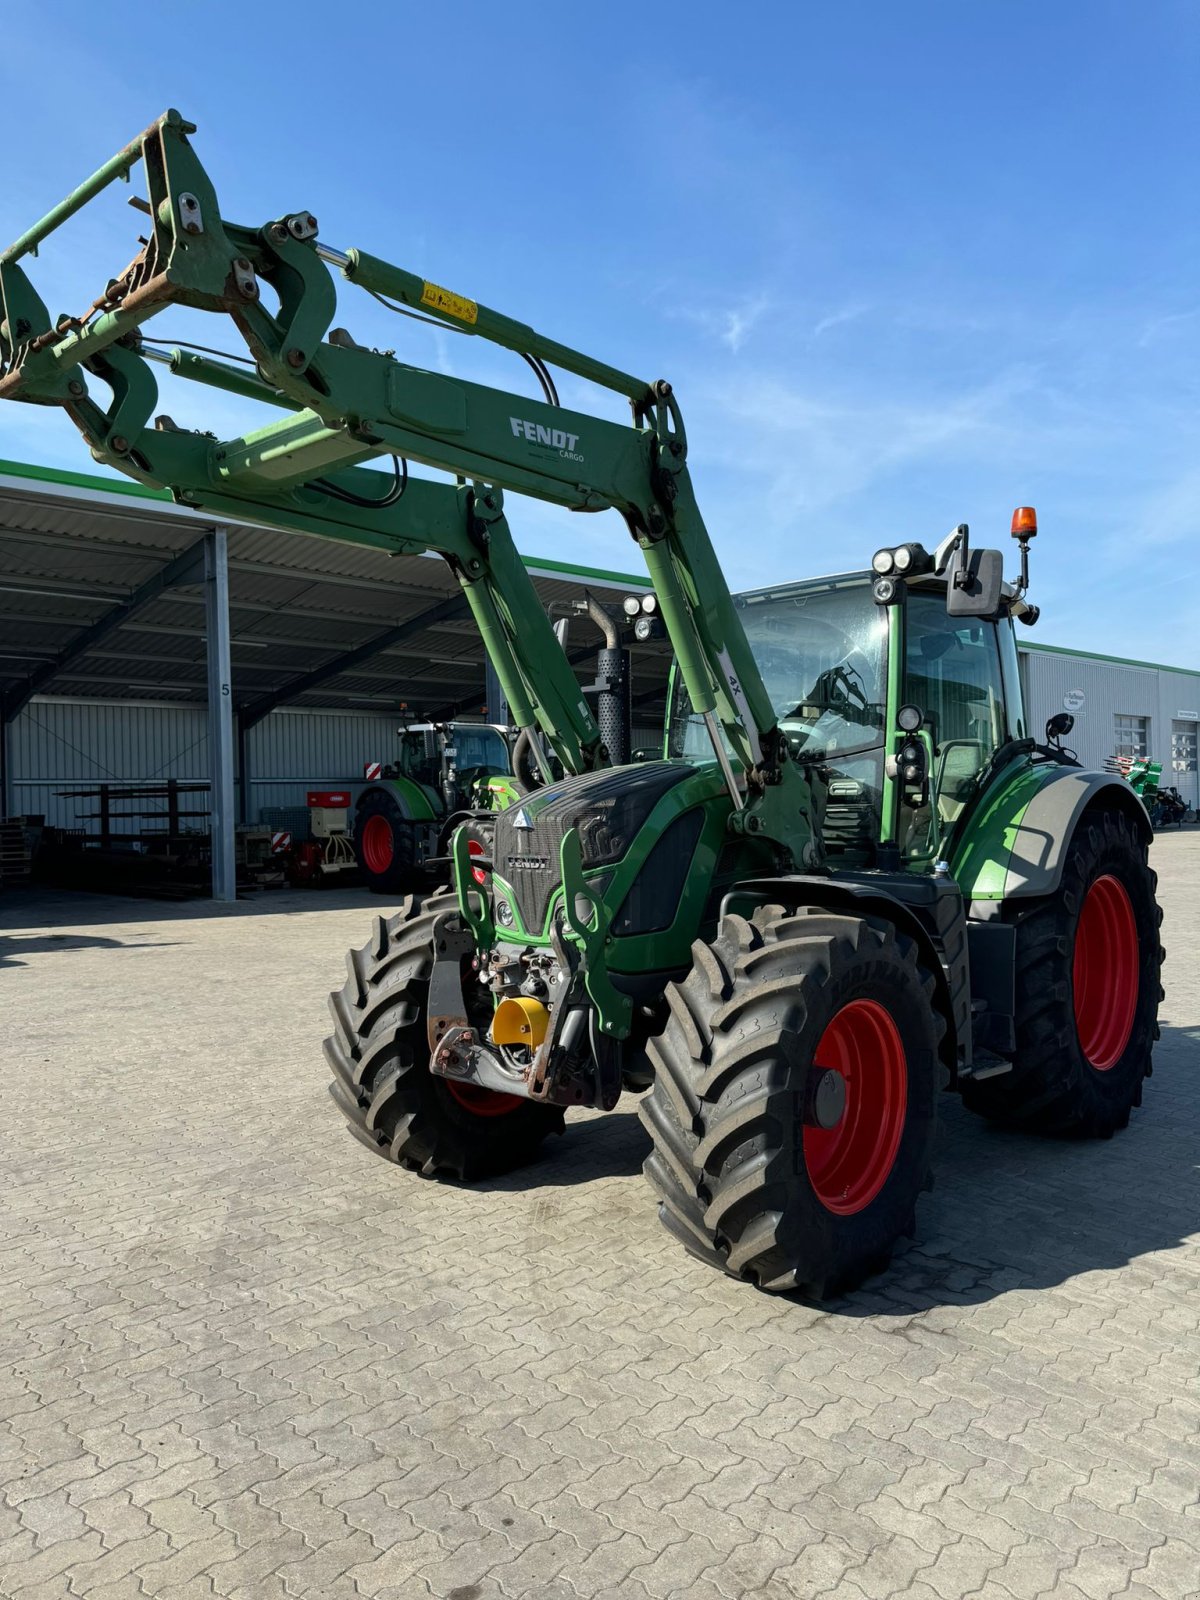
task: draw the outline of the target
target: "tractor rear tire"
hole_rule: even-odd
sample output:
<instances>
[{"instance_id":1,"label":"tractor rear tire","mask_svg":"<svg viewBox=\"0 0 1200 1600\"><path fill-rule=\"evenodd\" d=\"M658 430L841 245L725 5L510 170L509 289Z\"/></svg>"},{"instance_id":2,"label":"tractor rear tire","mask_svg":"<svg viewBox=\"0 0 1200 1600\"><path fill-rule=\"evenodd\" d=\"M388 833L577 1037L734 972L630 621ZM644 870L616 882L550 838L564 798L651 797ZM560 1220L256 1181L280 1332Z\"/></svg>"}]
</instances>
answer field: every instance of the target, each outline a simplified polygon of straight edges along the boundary
<instances>
[{"instance_id":1,"label":"tractor rear tire","mask_svg":"<svg viewBox=\"0 0 1200 1600\"><path fill-rule=\"evenodd\" d=\"M963 1101L971 1111L1008 1126L1055 1135L1110 1137L1128 1124L1131 1108L1141 1105L1143 1080L1151 1075L1163 955L1159 933L1163 915L1155 899L1156 875L1148 865L1147 846L1123 812L1111 811L1085 815L1068 846L1060 889L1016 923L1016 1051L1011 1072L963 1085Z\"/></svg>"},{"instance_id":2,"label":"tractor rear tire","mask_svg":"<svg viewBox=\"0 0 1200 1600\"><path fill-rule=\"evenodd\" d=\"M655 1145L643 1169L658 1196L660 1219L692 1254L770 1292L799 1290L819 1300L845 1290L886 1266L899 1236L914 1232L916 1200L929 1181L941 1072L937 1048L946 1024L935 1008L934 977L919 965L915 945L885 920L774 906L757 911L753 920L723 916L715 942L694 944L692 973L667 991L670 1019L648 1048L656 1078L639 1111ZM841 1079L845 1110L833 1128L812 1126L812 1095L827 1073L812 1073L814 1065Z\"/></svg>"},{"instance_id":3,"label":"tractor rear tire","mask_svg":"<svg viewBox=\"0 0 1200 1600\"><path fill-rule=\"evenodd\" d=\"M372 892L393 897L411 893L419 881L420 873L416 863L416 840L413 825L406 817L398 801L384 790L373 790L364 796L357 812L354 831L354 851L361 875Z\"/></svg>"},{"instance_id":4,"label":"tractor rear tire","mask_svg":"<svg viewBox=\"0 0 1200 1600\"><path fill-rule=\"evenodd\" d=\"M373 1151L427 1177L443 1175L466 1181L503 1172L530 1162L546 1135L563 1131L563 1110L474 1086L454 1084L430 1071L426 1026L428 987L434 958L433 925L437 915L456 904L453 895L443 893L424 898L410 897L395 917L377 917L373 939L364 947L348 952L346 985L329 996L335 1031L323 1044L334 1077L329 1091L356 1138Z\"/></svg>"}]
</instances>

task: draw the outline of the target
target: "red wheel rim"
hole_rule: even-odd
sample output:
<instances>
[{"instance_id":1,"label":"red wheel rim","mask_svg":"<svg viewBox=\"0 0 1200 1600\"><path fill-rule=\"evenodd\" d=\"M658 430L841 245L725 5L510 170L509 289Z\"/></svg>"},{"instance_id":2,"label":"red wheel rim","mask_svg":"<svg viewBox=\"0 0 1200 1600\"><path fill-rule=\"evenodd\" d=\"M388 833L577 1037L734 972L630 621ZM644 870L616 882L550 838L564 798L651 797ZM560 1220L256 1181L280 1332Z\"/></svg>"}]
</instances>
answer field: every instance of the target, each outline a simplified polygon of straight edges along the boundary
<instances>
[{"instance_id":1,"label":"red wheel rim","mask_svg":"<svg viewBox=\"0 0 1200 1600\"><path fill-rule=\"evenodd\" d=\"M832 1129L805 1126L803 1134L804 1159L812 1189L825 1208L838 1216L861 1212L880 1193L892 1169L904 1130L907 1102L906 1056L896 1023L880 1003L857 999L840 1008L827 1026L814 1054L815 1065L838 1071L845 1081L845 1112Z\"/></svg>"},{"instance_id":2,"label":"red wheel rim","mask_svg":"<svg viewBox=\"0 0 1200 1600\"><path fill-rule=\"evenodd\" d=\"M1140 963L1137 930L1132 905L1124 885L1112 875L1102 875L1092 883L1085 898L1076 931L1073 964L1074 1015L1080 1048L1090 1065L1099 1072L1111 1069L1123 1055L1133 1029L1140 984Z\"/></svg>"},{"instance_id":3,"label":"red wheel rim","mask_svg":"<svg viewBox=\"0 0 1200 1600\"><path fill-rule=\"evenodd\" d=\"M364 861L369 870L378 874L384 873L391 867L394 857L394 843L392 827L386 816L376 814L368 818L364 824L361 835L361 848Z\"/></svg>"},{"instance_id":4,"label":"red wheel rim","mask_svg":"<svg viewBox=\"0 0 1200 1600\"><path fill-rule=\"evenodd\" d=\"M522 1097L507 1094L472 1083L445 1079L446 1086L455 1100L465 1109L475 1115L486 1117L504 1116L516 1111L522 1103Z\"/></svg>"}]
</instances>

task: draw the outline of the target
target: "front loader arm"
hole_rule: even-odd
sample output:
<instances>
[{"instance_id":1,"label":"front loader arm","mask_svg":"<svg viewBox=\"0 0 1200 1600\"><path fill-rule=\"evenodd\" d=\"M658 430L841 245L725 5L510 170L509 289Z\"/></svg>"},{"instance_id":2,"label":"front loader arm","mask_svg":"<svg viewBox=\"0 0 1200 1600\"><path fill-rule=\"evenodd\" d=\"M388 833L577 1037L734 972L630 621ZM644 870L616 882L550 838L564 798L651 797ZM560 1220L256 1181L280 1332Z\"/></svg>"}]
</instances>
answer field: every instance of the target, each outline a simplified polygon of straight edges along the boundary
<instances>
[{"instance_id":1,"label":"front loader arm","mask_svg":"<svg viewBox=\"0 0 1200 1600\"><path fill-rule=\"evenodd\" d=\"M402 552L433 550L445 557L461 582L517 722L543 732L570 771L585 771L599 759L599 733L514 548L502 505L505 488L579 511L617 509L641 545L693 704L706 717L734 799L736 825L775 839L783 861L811 865L814 846L808 787L790 759L691 490L682 419L668 384L652 385L534 333L532 329L359 250L342 253L318 243L316 218L303 209L252 229L221 217L216 194L187 137L195 127L170 110L0 256L0 397L65 407L98 461L148 483L169 486L179 502L223 515ZM332 267L348 282L433 320L548 362L624 395L633 410L627 425L406 365L331 328L338 302ZM146 170L149 229L138 256L80 315L52 320L20 264L62 222L140 161ZM154 360L169 362L176 374L269 404L287 415L239 437L220 441L158 417ZM255 371L153 347L145 326L164 305L228 313L250 351ZM365 463L389 455L453 473L457 486L404 477L402 494ZM719 730L744 771L745 799L739 792ZM89 378L108 388L106 401L93 398Z\"/></svg>"}]
</instances>

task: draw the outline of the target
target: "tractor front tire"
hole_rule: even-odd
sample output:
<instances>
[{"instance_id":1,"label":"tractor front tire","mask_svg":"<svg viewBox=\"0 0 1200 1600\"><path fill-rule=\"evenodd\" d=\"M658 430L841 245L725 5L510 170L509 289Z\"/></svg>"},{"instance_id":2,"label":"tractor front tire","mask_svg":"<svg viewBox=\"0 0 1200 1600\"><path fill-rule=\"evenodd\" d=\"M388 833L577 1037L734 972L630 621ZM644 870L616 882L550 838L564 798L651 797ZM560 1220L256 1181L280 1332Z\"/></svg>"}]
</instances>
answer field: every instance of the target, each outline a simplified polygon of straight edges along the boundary
<instances>
[{"instance_id":1,"label":"tractor front tire","mask_svg":"<svg viewBox=\"0 0 1200 1600\"><path fill-rule=\"evenodd\" d=\"M354 836L354 849L361 875L372 892L394 897L412 892L419 876L416 860L416 842L413 824L406 818L398 801L384 790L372 790L364 796L356 814Z\"/></svg>"},{"instance_id":2,"label":"tractor front tire","mask_svg":"<svg viewBox=\"0 0 1200 1600\"><path fill-rule=\"evenodd\" d=\"M335 1031L323 1044L333 1078L329 1091L356 1138L376 1153L428 1177L443 1175L468 1182L530 1163L546 1135L563 1131L563 1110L470 1085L454 1084L430 1071L426 1002L434 957L433 927L436 916L456 903L452 894L437 894L426 898L410 897L395 917L377 917L373 939L347 955L347 983L329 997Z\"/></svg>"},{"instance_id":3,"label":"tractor front tire","mask_svg":"<svg viewBox=\"0 0 1200 1600\"><path fill-rule=\"evenodd\" d=\"M1084 815L1067 848L1060 890L1016 922L1016 1049L1011 1072L963 1084L963 1101L969 1109L999 1123L1045 1134L1108 1137L1128 1124L1131 1109L1141 1104L1143 1080L1151 1074L1160 988L1162 914L1155 897L1156 875L1148 866L1147 844L1124 812L1110 811Z\"/></svg>"},{"instance_id":4,"label":"tractor front tire","mask_svg":"<svg viewBox=\"0 0 1200 1600\"><path fill-rule=\"evenodd\" d=\"M914 1231L917 1197L929 1183L940 1079L938 1044L946 1024L935 1008L934 978L918 964L916 946L884 920L831 914L819 908L766 907L751 920L723 916L715 942L694 944L692 973L668 990L669 1020L648 1048L656 1078L639 1111L654 1144L643 1170L658 1196L661 1221L695 1256L768 1291L802 1291L818 1299L846 1290L885 1266L900 1235ZM833 1126L816 1125L817 1085L836 1075L834 1103L843 1107Z\"/></svg>"}]
</instances>

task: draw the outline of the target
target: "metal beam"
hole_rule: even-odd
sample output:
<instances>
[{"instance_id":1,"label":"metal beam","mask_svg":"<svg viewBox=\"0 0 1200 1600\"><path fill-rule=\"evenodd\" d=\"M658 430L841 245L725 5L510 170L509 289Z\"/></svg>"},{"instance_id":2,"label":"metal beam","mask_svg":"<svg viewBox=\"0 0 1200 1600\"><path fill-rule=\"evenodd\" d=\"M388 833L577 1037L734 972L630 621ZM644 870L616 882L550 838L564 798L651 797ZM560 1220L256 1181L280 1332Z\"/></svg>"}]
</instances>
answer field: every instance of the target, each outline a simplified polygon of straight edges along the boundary
<instances>
[{"instance_id":1,"label":"metal beam","mask_svg":"<svg viewBox=\"0 0 1200 1600\"><path fill-rule=\"evenodd\" d=\"M10 691L4 698L0 720L11 721L23 710L31 698L118 628L134 614L169 588L181 583L200 582L205 541L201 540L187 548L96 621L86 627L53 659L41 664L28 675L22 688Z\"/></svg>"},{"instance_id":2,"label":"metal beam","mask_svg":"<svg viewBox=\"0 0 1200 1600\"><path fill-rule=\"evenodd\" d=\"M0 819L6 820L15 816L14 803L14 789L12 771L12 744L11 740L12 724L0 719Z\"/></svg>"},{"instance_id":3,"label":"metal beam","mask_svg":"<svg viewBox=\"0 0 1200 1600\"><path fill-rule=\"evenodd\" d=\"M275 709L322 685L388 649L438 623L467 614L468 605L464 595L451 596L412 618L385 631L352 650L341 653L309 672L292 678L278 690L261 697L244 708L240 714L241 723L248 731Z\"/></svg>"},{"instance_id":4,"label":"metal beam","mask_svg":"<svg viewBox=\"0 0 1200 1600\"><path fill-rule=\"evenodd\" d=\"M247 730L241 717L237 716L236 723L237 762L237 812L239 824L246 825L249 820L249 787Z\"/></svg>"},{"instance_id":5,"label":"metal beam","mask_svg":"<svg viewBox=\"0 0 1200 1600\"><path fill-rule=\"evenodd\" d=\"M204 539L204 576L206 611L208 699L208 745L210 780L210 831L213 900L228 902L236 900L233 704L230 657L229 584L226 529L216 527Z\"/></svg>"},{"instance_id":6,"label":"metal beam","mask_svg":"<svg viewBox=\"0 0 1200 1600\"><path fill-rule=\"evenodd\" d=\"M430 720L439 721L450 720L457 716L466 708L485 703L486 683L485 679L484 691L465 696L454 702L440 707L437 711L430 713ZM568 663L572 668L596 656L599 646L591 646L567 652ZM489 717L492 721L491 713L489 708Z\"/></svg>"}]
</instances>

